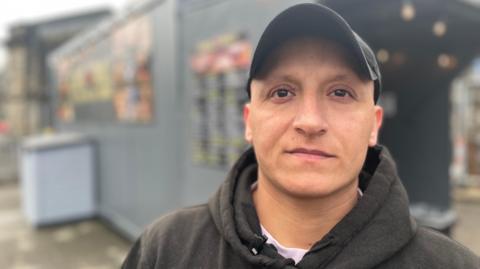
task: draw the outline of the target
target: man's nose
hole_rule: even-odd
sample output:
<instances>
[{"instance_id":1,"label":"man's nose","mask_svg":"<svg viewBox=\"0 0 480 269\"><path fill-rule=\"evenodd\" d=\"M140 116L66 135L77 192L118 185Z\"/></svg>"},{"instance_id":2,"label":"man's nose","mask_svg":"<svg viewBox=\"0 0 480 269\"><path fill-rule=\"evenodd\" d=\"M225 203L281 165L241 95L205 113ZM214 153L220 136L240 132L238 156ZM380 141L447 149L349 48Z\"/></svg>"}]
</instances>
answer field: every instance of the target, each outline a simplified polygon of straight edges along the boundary
<instances>
[{"instance_id":1,"label":"man's nose","mask_svg":"<svg viewBox=\"0 0 480 269\"><path fill-rule=\"evenodd\" d=\"M296 131L304 135L310 136L315 135L320 135L326 133L328 129L328 126L326 118L327 116L327 107L319 100L314 96L305 96L298 105L296 116L294 120L293 125Z\"/></svg>"}]
</instances>

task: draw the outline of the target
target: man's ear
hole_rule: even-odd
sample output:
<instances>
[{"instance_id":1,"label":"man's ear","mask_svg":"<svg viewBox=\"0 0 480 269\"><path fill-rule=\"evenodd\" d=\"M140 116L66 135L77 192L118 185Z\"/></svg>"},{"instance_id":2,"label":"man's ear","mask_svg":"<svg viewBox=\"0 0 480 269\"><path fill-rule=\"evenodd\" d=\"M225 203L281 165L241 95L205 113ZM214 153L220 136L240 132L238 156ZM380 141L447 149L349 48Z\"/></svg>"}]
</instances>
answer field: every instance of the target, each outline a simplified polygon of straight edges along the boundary
<instances>
[{"instance_id":1,"label":"man's ear","mask_svg":"<svg viewBox=\"0 0 480 269\"><path fill-rule=\"evenodd\" d=\"M245 126L245 132L244 137L245 135L245 140L250 144L252 144L252 132L250 124L250 103L246 103L244 106L243 111L243 118Z\"/></svg>"},{"instance_id":2,"label":"man's ear","mask_svg":"<svg viewBox=\"0 0 480 269\"><path fill-rule=\"evenodd\" d=\"M374 110L375 115L373 121L374 119L373 127L370 135L369 142L369 146L372 147L376 145L378 141L378 137L379 131L382 125L383 119L383 108L377 105L375 105Z\"/></svg>"}]
</instances>

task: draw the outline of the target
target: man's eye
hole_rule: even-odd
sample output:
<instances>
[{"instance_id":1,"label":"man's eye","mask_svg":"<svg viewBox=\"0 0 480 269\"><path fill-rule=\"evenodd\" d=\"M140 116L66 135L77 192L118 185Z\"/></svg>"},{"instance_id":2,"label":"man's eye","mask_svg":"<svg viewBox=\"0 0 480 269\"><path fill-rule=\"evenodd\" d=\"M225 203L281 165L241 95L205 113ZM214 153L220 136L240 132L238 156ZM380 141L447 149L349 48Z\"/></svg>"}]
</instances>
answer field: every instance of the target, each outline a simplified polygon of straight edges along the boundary
<instances>
[{"instance_id":1,"label":"man's eye","mask_svg":"<svg viewBox=\"0 0 480 269\"><path fill-rule=\"evenodd\" d=\"M336 97L342 97L351 96L350 92L346 90L342 89L337 89L332 92L332 94Z\"/></svg>"},{"instance_id":2,"label":"man's eye","mask_svg":"<svg viewBox=\"0 0 480 269\"><path fill-rule=\"evenodd\" d=\"M279 98L284 98L290 96L292 94L289 90L285 89L279 89L275 90L272 94L272 97Z\"/></svg>"}]
</instances>

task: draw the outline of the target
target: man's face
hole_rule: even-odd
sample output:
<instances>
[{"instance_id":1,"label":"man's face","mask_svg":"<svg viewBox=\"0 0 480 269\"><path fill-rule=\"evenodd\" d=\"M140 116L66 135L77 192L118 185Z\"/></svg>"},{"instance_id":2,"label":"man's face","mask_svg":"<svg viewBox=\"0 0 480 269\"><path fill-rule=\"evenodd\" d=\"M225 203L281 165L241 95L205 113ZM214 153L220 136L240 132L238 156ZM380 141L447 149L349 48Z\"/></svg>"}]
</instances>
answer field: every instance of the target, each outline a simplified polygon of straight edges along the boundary
<instances>
[{"instance_id":1,"label":"man's face","mask_svg":"<svg viewBox=\"0 0 480 269\"><path fill-rule=\"evenodd\" d=\"M343 49L330 41L315 39L301 39L287 43L277 50L266 64L269 70L259 79L254 79L251 84L251 102L244 107L244 119L246 126L245 136L247 141L253 145L259 166L259 180L290 196L301 198L317 198L327 196L358 184L358 175L365 160L368 147L376 145L378 132L382 119L382 109L374 104L373 91L373 82L360 79L351 67Z\"/></svg>"}]
</instances>

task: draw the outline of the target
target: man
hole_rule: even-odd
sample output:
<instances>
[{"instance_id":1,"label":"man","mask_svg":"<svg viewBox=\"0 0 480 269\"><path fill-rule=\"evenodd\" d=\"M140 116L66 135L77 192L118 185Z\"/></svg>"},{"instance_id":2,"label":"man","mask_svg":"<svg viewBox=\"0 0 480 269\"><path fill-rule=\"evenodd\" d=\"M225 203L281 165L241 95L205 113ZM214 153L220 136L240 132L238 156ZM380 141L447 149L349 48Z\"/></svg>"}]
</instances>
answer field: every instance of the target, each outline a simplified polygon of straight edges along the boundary
<instances>
[{"instance_id":1,"label":"man","mask_svg":"<svg viewBox=\"0 0 480 269\"><path fill-rule=\"evenodd\" d=\"M378 132L382 122L382 108L376 105L381 89L381 76L374 54L368 46L337 13L323 6L315 4L302 4L291 7L274 18L264 32L254 54L247 89L251 100L244 108L245 138L253 146L240 157L215 195L206 204L180 210L161 218L147 229L135 244L124 263L123 268L361 268L480 268L479 258L459 244L436 232L417 226L409 214L407 195L398 177L394 163L386 149L377 145Z\"/></svg>"}]
</instances>

